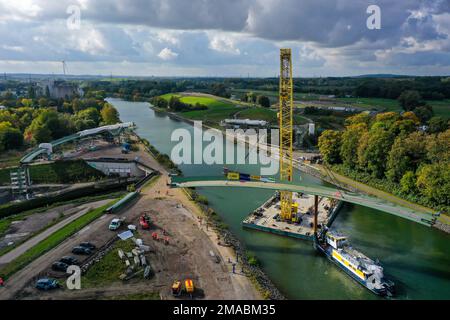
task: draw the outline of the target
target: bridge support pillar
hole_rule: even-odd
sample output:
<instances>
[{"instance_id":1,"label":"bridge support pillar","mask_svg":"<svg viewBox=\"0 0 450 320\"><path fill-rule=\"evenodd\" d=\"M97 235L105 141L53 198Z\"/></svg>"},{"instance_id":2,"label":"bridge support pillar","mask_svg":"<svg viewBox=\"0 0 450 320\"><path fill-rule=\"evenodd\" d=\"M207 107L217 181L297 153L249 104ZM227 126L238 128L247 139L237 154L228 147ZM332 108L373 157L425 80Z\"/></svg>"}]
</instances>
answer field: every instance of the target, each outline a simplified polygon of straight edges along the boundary
<instances>
[{"instance_id":1,"label":"bridge support pillar","mask_svg":"<svg viewBox=\"0 0 450 320\"><path fill-rule=\"evenodd\" d=\"M318 224L318 197L316 194L314 197L314 234L318 233L317 232Z\"/></svg>"}]
</instances>

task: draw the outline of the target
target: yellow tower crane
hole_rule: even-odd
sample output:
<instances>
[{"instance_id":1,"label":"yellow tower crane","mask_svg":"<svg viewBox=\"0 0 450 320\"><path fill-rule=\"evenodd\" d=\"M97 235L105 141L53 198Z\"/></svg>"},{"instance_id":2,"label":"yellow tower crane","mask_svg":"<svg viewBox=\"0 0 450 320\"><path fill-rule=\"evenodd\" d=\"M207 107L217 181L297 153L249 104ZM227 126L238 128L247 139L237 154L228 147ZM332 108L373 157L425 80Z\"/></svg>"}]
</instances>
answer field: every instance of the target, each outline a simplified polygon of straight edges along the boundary
<instances>
[{"instance_id":1,"label":"yellow tower crane","mask_svg":"<svg viewBox=\"0 0 450 320\"><path fill-rule=\"evenodd\" d=\"M280 74L279 97L279 112L280 148L279 156L280 158L280 181L292 181L293 175L293 90L292 67L291 49L280 49ZM286 191L280 191L281 209L280 215L282 220L292 220L292 192Z\"/></svg>"}]
</instances>

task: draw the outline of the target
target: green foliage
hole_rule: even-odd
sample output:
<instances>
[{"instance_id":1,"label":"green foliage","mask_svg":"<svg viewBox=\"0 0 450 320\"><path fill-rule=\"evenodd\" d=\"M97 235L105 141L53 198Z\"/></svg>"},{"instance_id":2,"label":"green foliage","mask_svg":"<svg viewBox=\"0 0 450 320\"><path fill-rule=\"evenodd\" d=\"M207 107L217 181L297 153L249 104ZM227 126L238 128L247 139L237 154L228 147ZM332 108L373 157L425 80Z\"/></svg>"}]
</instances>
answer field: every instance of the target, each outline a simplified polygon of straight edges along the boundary
<instances>
[{"instance_id":1,"label":"green foliage","mask_svg":"<svg viewBox=\"0 0 450 320\"><path fill-rule=\"evenodd\" d=\"M334 164L340 162L340 153L342 141L342 133L337 131L330 130L326 130L320 135L318 142L318 146L321 153L323 157L324 161L330 164Z\"/></svg>"},{"instance_id":2,"label":"green foliage","mask_svg":"<svg viewBox=\"0 0 450 320\"><path fill-rule=\"evenodd\" d=\"M104 177L103 173L91 167L82 160L71 160L69 161L57 161L53 163L34 166L30 166L30 173L31 179L35 184L58 183L75 183L98 180Z\"/></svg>"},{"instance_id":3,"label":"green foliage","mask_svg":"<svg viewBox=\"0 0 450 320\"><path fill-rule=\"evenodd\" d=\"M420 122L416 115L411 112L406 112L401 115L394 112L378 114L373 120L359 115L346 119L347 126L339 140L337 131L325 131L319 139L319 148L323 156L324 161L330 164L343 163L333 167L344 175L375 187L395 194L412 201L435 208L442 208L449 209L449 191L450 175L445 172L450 162L450 129L436 134L427 134L416 129ZM340 145L338 157L335 148ZM437 125L444 123L440 120L436 119Z\"/></svg>"},{"instance_id":4,"label":"green foliage","mask_svg":"<svg viewBox=\"0 0 450 320\"><path fill-rule=\"evenodd\" d=\"M61 114L54 110L48 109L43 109L36 118L34 118L29 127L25 131L25 139L30 142L34 143L38 143L47 142L69 135L75 132L75 128L71 120L69 115Z\"/></svg>"},{"instance_id":5,"label":"green foliage","mask_svg":"<svg viewBox=\"0 0 450 320\"><path fill-rule=\"evenodd\" d=\"M120 249L126 252L131 252L132 249L134 249L135 245L132 240L121 241L123 240L118 240L114 245L111 251L110 251L98 262L93 265L83 276L81 280L83 288L98 287L115 282L120 281L119 276L126 271L126 267L124 262L119 257L117 251Z\"/></svg>"},{"instance_id":6,"label":"green foliage","mask_svg":"<svg viewBox=\"0 0 450 320\"><path fill-rule=\"evenodd\" d=\"M422 195L424 196L433 203L440 205L446 206L446 207L450 206L450 163L447 158L447 162L443 162L425 165L421 167L418 171L417 176L417 181L416 185Z\"/></svg>"},{"instance_id":7,"label":"green foliage","mask_svg":"<svg viewBox=\"0 0 450 320\"><path fill-rule=\"evenodd\" d=\"M407 91L402 92L400 96L399 95L398 100L402 108L406 111L411 111L420 106L424 103L420 94L418 91L411 90L407 90Z\"/></svg>"},{"instance_id":8,"label":"green foliage","mask_svg":"<svg viewBox=\"0 0 450 320\"><path fill-rule=\"evenodd\" d=\"M356 151L358 147L360 138L363 134L367 132L367 126L365 122L357 123L355 122L356 118L349 121L349 123L355 123L355 124L348 125L346 129L342 135L342 145L340 151L340 155L342 160L345 165L351 167L355 166L358 162L358 155Z\"/></svg>"},{"instance_id":9,"label":"green foliage","mask_svg":"<svg viewBox=\"0 0 450 320\"><path fill-rule=\"evenodd\" d=\"M111 125L116 124L120 122L119 115L118 111L110 104L106 102L100 112L102 120L103 125Z\"/></svg>"},{"instance_id":10,"label":"green foliage","mask_svg":"<svg viewBox=\"0 0 450 320\"><path fill-rule=\"evenodd\" d=\"M439 116L434 116L436 117L433 117L429 120L428 125L429 126L428 131L431 133L437 133L445 131L449 128L449 124L447 120Z\"/></svg>"},{"instance_id":11,"label":"green foliage","mask_svg":"<svg viewBox=\"0 0 450 320\"><path fill-rule=\"evenodd\" d=\"M403 177L406 172L415 172L419 165L423 162L426 157L426 137L424 133L420 132L412 132L409 136L405 137L401 135L396 138L388 156L386 177L393 181L398 181Z\"/></svg>"},{"instance_id":12,"label":"green foliage","mask_svg":"<svg viewBox=\"0 0 450 320\"><path fill-rule=\"evenodd\" d=\"M416 177L413 171L407 171L400 180L401 192L405 194L411 194L416 192Z\"/></svg>"},{"instance_id":13,"label":"green foliage","mask_svg":"<svg viewBox=\"0 0 450 320\"><path fill-rule=\"evenodd\" d=\"M23 137L19 129L14 128L10 122L0 122L0 151L10 150L16 148L17 148L23 145Z\"/></svg>"},{"instance_id":14,"label":"green foliage","mask_svg":"<svg viewBox=\"0 0 450 320\"><path fill-rule=\"evenodd\" d=\"M270 108L270 100L267 96L259 95L257 99L257 103L261 106L266 108Z\"/></svg>"},{"instance_id":15,"label":"green foliage","mask_svg":"<svg viewBox=\"0 0 450 320\"><path fill-rule=\"evenodd\" d=\"M74 117L75 126L77 131L80 131L92 128L98 127L100 122L100 115L99 111L95 108L92 107L79 111Z\"/></svg>"}]
</instances>

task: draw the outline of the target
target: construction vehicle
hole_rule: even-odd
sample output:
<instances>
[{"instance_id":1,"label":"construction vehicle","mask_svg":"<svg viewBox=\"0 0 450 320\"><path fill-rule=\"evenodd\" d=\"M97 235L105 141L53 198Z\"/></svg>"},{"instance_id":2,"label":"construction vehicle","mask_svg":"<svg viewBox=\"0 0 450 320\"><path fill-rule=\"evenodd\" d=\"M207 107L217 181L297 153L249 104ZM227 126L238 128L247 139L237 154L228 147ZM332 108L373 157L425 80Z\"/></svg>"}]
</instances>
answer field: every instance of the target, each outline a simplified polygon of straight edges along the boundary
<instances>
[{"instance_id":1,"label":"construction vehicle","mask_svg":"<svg viewBox=\"0 0 450 320\"><path fill-rule=\"evenodd\" d=\"M193 281L190 279L186 279L185 282L185 287L186 293L190 295L192 297L193 294L195 289Z\"/></svg>"},{"instance_id":2,"label":"construction vehicle","mask_svg":"<svg viewBox=\"0 0 450 320\"><path fill-rule=\"evenodd\" d=\"M150 217L146 214L142 214L139 219L139 223L142 229L146 230L150 229L151 221Z\"/></svg>"},{"instance_id":3,"label":"construction vehicle","mask_svg":"<svg viewBox=\"0 0 450 320\"><path fill-rule=\"evenodd\" d=\"M130 152L131 146L129 143L123 143L122 146L121 153L124 154L128 154Z\"/></svg>"},{"instance_id":4,"label":"construction vehicle","mask_svg":"<svg viewBox=\"0 0 450 320\"><path fill-rule=\"evenodd\" d=\"M182 285L181 281L177 281L179 280L175 281L174 282L172 285L172 295L175 296L180 296L182 292Z\"/></svg>"}]
</instances>

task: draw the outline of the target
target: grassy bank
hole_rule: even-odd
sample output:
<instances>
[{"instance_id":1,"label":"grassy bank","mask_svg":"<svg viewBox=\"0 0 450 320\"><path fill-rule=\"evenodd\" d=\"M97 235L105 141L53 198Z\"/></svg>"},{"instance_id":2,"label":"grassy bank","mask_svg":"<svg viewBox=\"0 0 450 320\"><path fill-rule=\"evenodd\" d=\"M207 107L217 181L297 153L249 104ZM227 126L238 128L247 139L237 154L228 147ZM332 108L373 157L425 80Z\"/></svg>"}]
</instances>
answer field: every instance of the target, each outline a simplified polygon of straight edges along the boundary
<instances>
[{"instance_id":1,"label":"grassy bank","mask_svg":"<svg viewBox=\"0 0 450 320\"><path fill-rule=\"evenodd\" d=\"M5 232L10 228L12 222L22 220L31 215L43 213L47 211L60 206L70 203L67 201L51 204L51 205L30 210L11 216L9 216L0 220L0 237L4 236ZM80 205L85 203L89 203L107 199L118 198L126 194L122 191L95 196L90 196L84 197L70 201L71 204L76 205ZM15 243L14 245L5 247L0 250L0 256L5 254L13 249L25 241L38 234L39 233L44 231L67 217L62 216L58 218L53 220L41 230L28 236L19 242Z\"/></svg>"},{"instance_id":2,"label":"grassy bank","mask_svg":"<svg viewBox=\"0 0 450 320\"><path fill-rule=\"evenodd\" d=\"M93 210L85 214L52 234L17 258L0 270L0 276L6 279L36 259L57 246L66 239L80 230L90 223L104 214L104 210L117 201L115 200L106 205Z\"/></svg>"},{"instance_id":3,"label":"grassy bank","mask_svg":"<svg viewBox=\"0 0 450 320\"><path fill-rule=\"evenodd\" d=\"M67 161L57 161L53 163L30 166L30 175L31 179L34 184L49 184L53 183L62 184L76 183L94 181L104 178L105 176L102 172L95 169L90 166L83 160L71 160ZM10 184L10 173L12 169L0 169L0 184Z\"/></svg>"}]
</instances>

